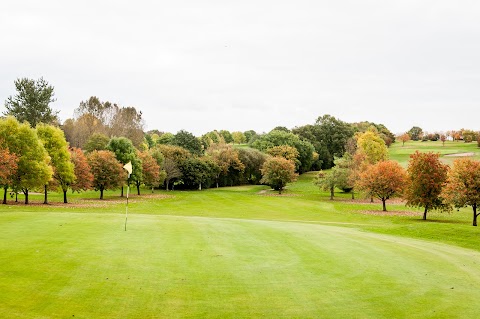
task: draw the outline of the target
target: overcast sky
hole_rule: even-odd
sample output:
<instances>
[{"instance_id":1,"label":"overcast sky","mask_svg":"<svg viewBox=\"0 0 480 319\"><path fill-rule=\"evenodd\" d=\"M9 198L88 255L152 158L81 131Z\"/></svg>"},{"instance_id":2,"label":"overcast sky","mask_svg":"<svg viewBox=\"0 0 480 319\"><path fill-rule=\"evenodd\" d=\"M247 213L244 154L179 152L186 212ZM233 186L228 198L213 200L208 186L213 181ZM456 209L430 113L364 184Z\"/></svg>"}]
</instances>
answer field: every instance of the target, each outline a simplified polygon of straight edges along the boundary
<instances>
[{"instance_id":1,"label":"overcast sky","mask_svg":"<svg viewBox=\"0 0 480 319\"><path fill-rule=\"evenodd\" d=\"M315 1L298 0L186 1L107 1L1 0L0 8L0 113L5 110L3 101L15 93L14 80L21 77L36 78L43 77L54 86L57 100L51 107L59 111L62 120L72 117L74 108L92 95L125 106L134 106L143 112L147 128L173 132L184 129L198 135L214 129L270 131L275 126L293 127L313 123L319 115L330 114L348 122L367 120L384 124L394 133L405 131L416 125L428 131L468 128L480 131L480 1L405 0L397 1L376 0L366 1L345 0Z\"/></svg>"}]
</instances>

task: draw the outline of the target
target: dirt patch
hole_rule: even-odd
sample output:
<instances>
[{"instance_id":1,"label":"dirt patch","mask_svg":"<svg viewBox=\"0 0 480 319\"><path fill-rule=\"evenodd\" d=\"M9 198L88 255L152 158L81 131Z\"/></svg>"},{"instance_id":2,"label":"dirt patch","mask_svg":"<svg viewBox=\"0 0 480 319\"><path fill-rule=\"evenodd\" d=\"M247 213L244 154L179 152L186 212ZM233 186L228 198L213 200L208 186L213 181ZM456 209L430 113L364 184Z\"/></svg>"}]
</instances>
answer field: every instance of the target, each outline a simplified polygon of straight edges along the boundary
<instances>
[{"instance_id":1,"label":"dirt patch","mask_svg":"<svg viewBox=\"0 0 480 319\"><path fill-rule=\"evenodd\" d=\"M367 210L365 211L360 211L361 214L367 215L386 216L420 216L421 214L422 213L407 211L390 211L372 210Z\"/></svg>"},{"instance_id":2,"label":"dirt patch","mask_svg":"<svg viewBox=\"0 0 480 319\"><path fill-rule=\"evenodd\" d=\"M353 204L382 204L382 200L375 199L372 203L370 199L359 198L361 199L341 199L337 200L340 201ZM395 199L390 199L386 201L387 206L388 205L398 205L405 204L405 200L403 200L399 198L393 198Z\"/></svg>"},{"instance_id":3,"label":"dirt patch","mask_svg":"<svg viewBox=\"0 0 480 319\"><path fill-rule=\"evenodd\" d=\"M443 155L446 157L470 157L475 156L475 153L471 152L466 152L468 153L459 153L449 154Z\"/></svg>"},{"instance_id":4,"label":"dirt patch","mask_svg":"<svg viewBox=\"0 0 480 319\"><path fill-rule=\"evenodd\" d=\"M281 193L283 194L278 194L278 191L266 190L262 190L257 193L257 195L259 195L273 197L294 197L301 196L298 194L289 194Z\"/></svg>"},{"instance_id":5,"label":"dirt patch","mask_svg":"<svg viewBox=\"0 0 480 319\"><path fill-rule=\"evenodd\" d=\"M122 197L104 198L106 199L101 200L97 198L85 198L75 199L70 202L66 204L62 202L52 201L45 205L43 201L32 201L30 200L28 205L25 205L23 199L17 202L13 201L7 201L7 205L14 206L33 206L52 207L75 208L100 208L107 207L118 204L126 204L126 197L120 198ZM174 195L156 194L147 194L140 196L136 195L133 197L129 197L129 204L134 204L145 199L157 199L161 200L163 199L174 198Z\"/></svg>"}]
</instances>

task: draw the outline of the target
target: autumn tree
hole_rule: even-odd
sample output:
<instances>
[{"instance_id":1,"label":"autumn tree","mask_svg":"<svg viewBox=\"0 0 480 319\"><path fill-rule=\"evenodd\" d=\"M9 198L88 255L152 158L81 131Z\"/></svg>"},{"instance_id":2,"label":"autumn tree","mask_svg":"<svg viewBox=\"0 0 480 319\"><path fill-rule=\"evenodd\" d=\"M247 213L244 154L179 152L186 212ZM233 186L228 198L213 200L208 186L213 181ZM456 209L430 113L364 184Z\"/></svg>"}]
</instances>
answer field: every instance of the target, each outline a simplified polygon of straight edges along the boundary
<instances>
[{"instance_id":1,"label":"autumn tree","mask_svg":"<svg viewBox=\"0 0 480 319\"><path fill-rule=\"evenodd\" d=\"M242 144L246 143L246 138L243 132L237 131L233 131L232 134L233 142L236 144Z\"/></svg>"},{"instance_id":2,"label":"autumn tree","mask_svg":"<svg viewBox=\"0 0 480 319\"><path fill-rule=\"evenodd\" d=\"M261 170L263 175L261 182L270 186L280 194L286 185L291 182L295 181L298 175L295 172L295 165L293 162L282 157L269 157L265 162Z\"/></svg>"},{"instance_id":3,"label":"autumn tree","mask_svg":"<svg viewBox=\"0 0 480 319\"><path fill-rule=\"evenodd\" d=\"M380 161L385 161L388 157L388 150L383 139L379 135L375 128L373 126L372 128L363 133L358 134L357 139L357 153L364 154L366 161L370 164L374 164Z\"/></svg>"},{"instance_id":4,"label":"autumn tree","mask_svg":"<svg viewBox=\"0 0 480 319\"><path fill-rule=\"evenodd\" d=\"M10 153L8 149L4 144L4 143L0 141L0 184L4 189L3 204L7 204L7 197L8 187L12 182L12 178L15 174L18 166L18 157L16 154Z\"/></svg>"},{"instance_id":5,"label":"autumn tree","mask_svg":"<svg viewBox=\"0 0 480 319\"><path fill-rule=\"evenodd\" d=\"M451 204L458 208L467 206L471 206L473 211L473 220L472 225L477 227L477 218L480 212L477 213L477 209L480 204L480 161L476 161L469 158L462 158L454 161L452 169L448 173L447 183L443 190L441 195L445 200L447 204Z\"/></svg>"},{"instance_id":6,"label":"autumn tree","mask_svg":"<svg viewBox=\"0 0 480 319\"><path fill-rule=\"evenodd\" d=\"M110 136L119 136L128 138L132 142L135 147L139 147L143 143L144 137L144 122L142 118L142 111L137 111L135 107L118 107L116 112L113 117L111 121L110 130Z\"/></svg>"},{"instance_id":7,"label":"autumn tree","mask_svg":"<svg viewBox=\"0 0 480 319\"><path fill-rule=\"evenodd\" d=\"M77 192L84 191L92 189L93 185L93 180L94 178L89 164L86 157L81 149L77 148L70 148L71 161L74 165L74 173L76 177L73 183L70 184L70 188L71 188L73 192ZM66 197L66 192L64 189L64 200Z\"/></svg>"},{"instance_id":8,"label":"autumn tree","mask_svg":"<svg viewBox=\"0 0 480 319\"><path fill-rule=\"evenodd\" d=\"M42 78L36 80L25 78L21 78L14 82L17 93L15 96L9 96L5 103L5 108L8 110L3 114L14 116L20 122L27 121L33 128L39 123L52 124L58 122L58 111L54 111L49 105L55 101L54 96L54 87L50 85Z\"/></svg>"},{"instance_id":9,"label":"autumn tree","mask_svg":"<svg viewBox=\"0 0 480 319\"><path fill-rule=\"evenodd\" d=\"M449 209L443 202L440 196L442 189L446 183L447 177L448 166L440 161L440 154L431 152L427 153L421 153L417 151L410 155L410 159L407 170L408 176L408 181L405 193L406 205L413 207L424 207L423 219L426 220L428 210L438 210L443 211Z\"/></svg>"},{"instance_id":10,"label":"autumn tree","mask_svg":"<svg viewBox=\"0 0 480 319\"><path fill-rule=\"evenodd\" d=\"M219 180L221 176L226 177L231 170L235 170L239 172L243 171L245 167L243 163L240 161L239 156L237 150L232 147L232 145L224 143L222 139L222 142L218 143L212 143L206 151L207 156L218 166L218 170L214 170L215 174L216 186L218 189L219 185Z\"/></svg>"},{"instance_id":11,"label":"autumn tree","mask_svg":"<svg viewBox=\"0 0 480 319\"><path fill-rule=\"evenodd\" d=\"M172 159L167 157L164 162L165 180L165 185L168 192L169 188L170 181L181 177L182 173L176 162Z\"/></svg>"},{"instance_id":12,"label":"autumn tree","mask_svg":"<svg viewBox=\"0 0 480 319\"><path fill-rule=\"evenodd\" d=\"M87 155L88 164L90 165L93 176L93 186L96 191L100 191L100 199L103 199L103 190L116 189L121 186L127 177L122 165L116 158L114 153L110 151L94 151Z\"/></svg>"},{"instance_id":13,"label":"autumn tree","mask_svg":"<svg viewBox=\"0 0 480 319\"><path fill-rule=\"evenodd\" d=\"M368 194L381 200L383 205L383 211L387 211L386 206L386 201L389 199L402 193L404 189L406 181L406 174L403 168L395 161L382 161L370 166L364 172L360 174L360 177L357 183L357 187Z\"/></svg>"},{"instance_id":14,"label":"autumn tree","mask_svg":"<svg viewBox=\"0 0 480 319\"><path fill-rule=\"evenodd\" d=\"M147 186L151 187L153 193L153 188L160 183L160 167L154 157L150 153L145 151L146 152L138 152L137 154L138 158L142 161L142 179L140 180L138 179L135 181L137 189L137 194L140 195L140 186L142 182Z\"/></svg>"},{"instance_id":15,"label":"autumn tree","mask_svg":"<svg viewBox=\"0 0 480 319\"><path fill-rule=\"evenodd\" d=\"M40 141L35 130L30 127L27 123L20 124L14 117L8 117L0 120L0 139L3 141L10 152L18 155L18 167L14 176L13 176L11 185L16 191L21 190L25 196L25 204L29 204L29 190L33 188L39 188L44 186L52 177L53 172L50 164L50 157Z\"/></svg>"},{"instance_id":16,"label":"autumn tree","mask_svg":"<svg viewBox=\"0 0 480 319\"><path fill-rule=\"evenodd\" d=\"M445 146L445 142L447 138L445 134L441 134L440 137L441 143L442 141L442 146Z\"/></svg>"},{"instance_id":17,"label":"autumn tree","mask_svg":"<svg viewBox=\"0 0 480 319\"><path fill-rule=\"evenodd\" d=\"M36 126L37 134L51 159L50 163L53 169L54 186L58 185L64 191L64 203L67 203L66 193L71 183L75 180L74 169L74 165L71 161L70 154L68 150L68 145L66 141L62 130L51 125L41 123ZM47 194L48 182L44 187L44 204L48 204Z\"/></svg>"},{"instance_id":18,"label":"autumn tree","mask_svg":"<svg viewBox=\"0 0 480 319\"><path fill-rule=\"evenodd\" d=\"M402 142L402 147L404 146L405 142L409 141L410 139L410 135L407 133L405 133L403 134L399 136L398 135L398 139Z\"/></svg>"}]
</instances>

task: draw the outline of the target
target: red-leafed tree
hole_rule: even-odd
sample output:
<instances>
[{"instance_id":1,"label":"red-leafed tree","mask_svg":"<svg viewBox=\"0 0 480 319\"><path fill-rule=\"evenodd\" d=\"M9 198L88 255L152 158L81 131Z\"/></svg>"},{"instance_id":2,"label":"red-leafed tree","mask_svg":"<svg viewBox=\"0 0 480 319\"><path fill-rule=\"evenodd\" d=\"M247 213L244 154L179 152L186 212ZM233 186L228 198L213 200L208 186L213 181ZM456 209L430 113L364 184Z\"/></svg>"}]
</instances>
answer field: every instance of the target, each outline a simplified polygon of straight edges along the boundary
<instances>
[{"instance_id":1,"label":"red-leafed tree","mask_svg":"<svg viewBox=\"0 0 480 319\"><path fill-rule=\"evenodd\" d=\"M4 190L3 204L7 203L6 199L7 199L8 186L11 182L11 178L13 177L16 172L18 165L18 157L14 154L10 153L8 149L2 147L0 142L0 185L3 186Z\"/></svg>"},{"instance_id":2,"label":"red-leafed tree","mask_svg":"<svg viewBox=\"0 0 480 319\"><path fill-rule=\"evenodd\" d=\"M94 178L93 181L93 186L96 191L100 191L100 199L103 199L103 190L114 189L119 188L127 177L122 165L116 158L114 153L110 151L94 151L88 154L87 159L91 169Z\"/></svg>"},{"instance_id":3,"label":"red-leafed tree","mask_svg":"<svg viewBox=\"0 0 480 319\"><path fill-rule=\"evenodd\" d=\"M142 179L140 180L137 179L135 182L137 187L137 194L140 195L140 186L142 182L147 186L151 187L153 193L154 186L160 184L160 167L154 157L150 153L146 152L137 152L137 156L139 157L142 162Z\"/></svg>"},{"instance_id":4,"label":"red-leafed tree","mask_svg":"<svg viewBox=\"0 0 480 319\"><path fill-rule=\"evenodd\" d=\"M379 198L383 204L383 211L386 211L386 200L387 200L402 193L405 186L406 178L406 174L403 168L396 161L382 161L368 167L365 171L361 173L357 182L357 187L371 196Z\"/></svg>"},{"instance_id":5,"label":"red-leafed tree","mask_svg":"<svg viewBox=\"0 0 480 319\"><path fill-rule=\"evenodd\" d=\"M477 213L477 208L480 204L480 161L475 161L468 158L463 158L455 161L452 168L449 172L446 186L443 190L442 195L447 203L451 204L458 208L467 206L471 206L473 211L473 226L477 226L477 218L480 213Z\"/></svg>"},{"instance_id":6,"label":"red-leafed tree","mask_svg":"<svg viewBox=\"0 0 480 319\"><path fill-rule=\"evenodd\" d=\"M76 177L75 181L70 185L72 191L77 192L89 190L93 188L93 175L91 171L90 165L89 165L86 157L82 150L78 148L69 149L71 156L71 160L74 165L74 173ZM64 191L64 199L66 199L65 189Z\"/></svg>"},{"instance_id":7,"label":"red-leafed tree","mask_svg":"<svg viewBox=\"0 0 480 319\"><path fill-rule=\"evenodd\" d=\"M405 196L407 206L420 207L424 208L423 220L426 220L428 210L435 210L446 211L450 207L444 203L440 196L442 190L447 180L448 165L444 164L440 161L438 153L421 153L417 151L411 155L407 170L408 176L408 181Z\"/></svg>"}]
</instances>

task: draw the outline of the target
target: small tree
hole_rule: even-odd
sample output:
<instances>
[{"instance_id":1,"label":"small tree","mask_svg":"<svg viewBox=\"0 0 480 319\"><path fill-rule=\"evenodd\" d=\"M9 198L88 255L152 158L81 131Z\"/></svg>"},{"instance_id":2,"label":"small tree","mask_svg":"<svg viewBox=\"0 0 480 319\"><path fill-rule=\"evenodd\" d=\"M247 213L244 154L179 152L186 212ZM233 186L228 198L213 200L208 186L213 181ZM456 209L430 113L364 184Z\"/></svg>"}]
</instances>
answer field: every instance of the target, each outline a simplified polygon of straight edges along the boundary
<instances>
[{"instance_id":1,"label":"small tree","mask_svg":"<svg viewBox=\"0 0 480 319\"><path fill-rule=\"evenodd\" d=\"M174 161L169 158L165 158L164 165L164 170L166 175L165 178L165 183L166 189L168 192L169 188L169 185L171 180L182 177L182 173L177 165Z\"/></svg>"},{"instance_id":2,"label":"small tree","mask_svg":"<svg viewBox=\"0 0 480 319\"><path fill-rule=\"evenodd\" d=\"M100 192L100 199L103 199L103 194L104 190L115 189L121 186L127 177L122 164L115 158L115 154L110 151L94 151L88 154L87 159L94 177L93 182L94 189Z\"/></svg>"},{"instance_id":3,"label":"small tree","mask_svg":"<svg viewBox=\"0 0 480 319\"><path fill-rule=\"evenodd\" d=\"M295 165L293 162L282 157L271 157L265 161L261 170L263 175L261 182L271 186L275 190L277 190L280 195L282 191L287 184L287 183L295 181L298 175L295 172Z\"/></svg>"},{"instance_id":4,"label":"small tree","mask_svg":"<svg viewBox=\"0 0 480 319\"><path fill-rule=\"evenodd\" d=\"M452 168L448 173L447 183L442 193L442 197L444 197L446 202L453 205L458 208L467 206L471 206L473 211L473 220L472 225L477 227L477 218L480 213L477 213L477 208L480 204L480 161L475 161L469 158L463 158L455 160Z\"/></svg>"},{"instance_id":5,"label":"small tree","mask_svg":"<svg viewBox=\"0 0 480 319\"><path fill-rule=\"evenodd\" d=\"M369 166L366 171L360 174L360 178L357 183L358 188L364 191L370 195L378 198L382 201L383 207L383 211L387 211L386 206L386 200L387 200L397 195L401 194L405 186L406 176L404 169L395 161L383 161L373 165Z\"/></svg>"},{"instance_id":6,"label":"small tree","mask_svg":"<svg viewBox=\"0 0 480 319\"><path fill-rule=\"evenodd\" d=\"M448 166L440 161L438 153L421 153L417 151L411 155L407 170L408 174L408 181L405 194L405 198L407 201L406 205L414 207L424 207L423 219L426 220L428 210L438 210L443 211L448 210L448 206L444 204L440 196L442 189L446 183Z\"/></svg>"},{"instance_id":7,"label":"small tree","mask_svg":"<svg viewBox=\"0 0 480 319\"><path fill-rule=\"evenodd\" d=\"M233 132L232 133L233 142L237 144L243 144L247 141L245 136L243 132L237 131Z\"/></svg>"},{"instance_id":8,"label":"small tree","mask_svg":"<svg viewBox=\"0 0 480 319\"><path fill-rule=\"evenodd\" d=\"M337 187L342 180L344 180L347 174L347 170L339 167L334 167L328 171L320 171L315 180L314 179L314 184L320 187L320 189L326 191L330 191L330 200L334 200L334 193L335 187Z\"/></svg>"},{"instance_id":9,"label":"small tree","mask_svg":"<svg viewBox=\"0 0 480 319\"><path fill-rule=\"evenodd\" d=\"M88 153L93 151L96 150L106 150L108 144L110 140L110 138L104 134L100 133L93 133L89 138L84 146L84 150Z\"/></svg>"},{"instance_id":10,"label":"small tree","mask_svg":"<svg viewBox=\"0 0 480 319\"><path fill-rule=\"evenodd\" d=\"M405 142L409 141L410 139L410 135L407 133L405 133L403 134L399 136L398 135L398 139L402 142L402 147L404 146Z\"/></svg>"},{"instance_id":11,"label":"small tree","mask_svg":"<svg viewBox=\"0 0 480 319\"><path fill-rule=\"evenodd\" d=\"M0 142L0 186L3 186L4 190L3 204L7 204L7 196L8 186L11 182L12 178L16 172L18 165L18 157L14 154L10 153L8 149L6 148Z\"/></svg>"},{"instance_id":12,"label":"small tree","mask_svg":"<svg viewBox=\"0 0 480 319\"><path fill-rule=\"evenodd\" d=\"M108 142L107 149L115 154L116 159L123 165L128 164L126 163L131 162L132 164L133 171L127 181L129 186L130 182L141 181L142 177L142 164L141 160L137 157L137 152L131 140L127 138L123 137L118 138L114 137ZM121 197L123 197L123 183L121 189Z\"/></svg>"},{"instance_id":13,"label":"small tree","mask_svg":"<svg viewBox=\"0 0 480 319\"><path fill-rule=\"evenodd\" d=\"M158 185L160 181L160 167L154 157L150 153L146 152L138 152L138 156L142 162L142 180L137 180L136 183L137 190L137 194L140 195L140 185L142 181L146 186L151 187L153 193L154 186Z\"/></svg>"}]
</instances>

